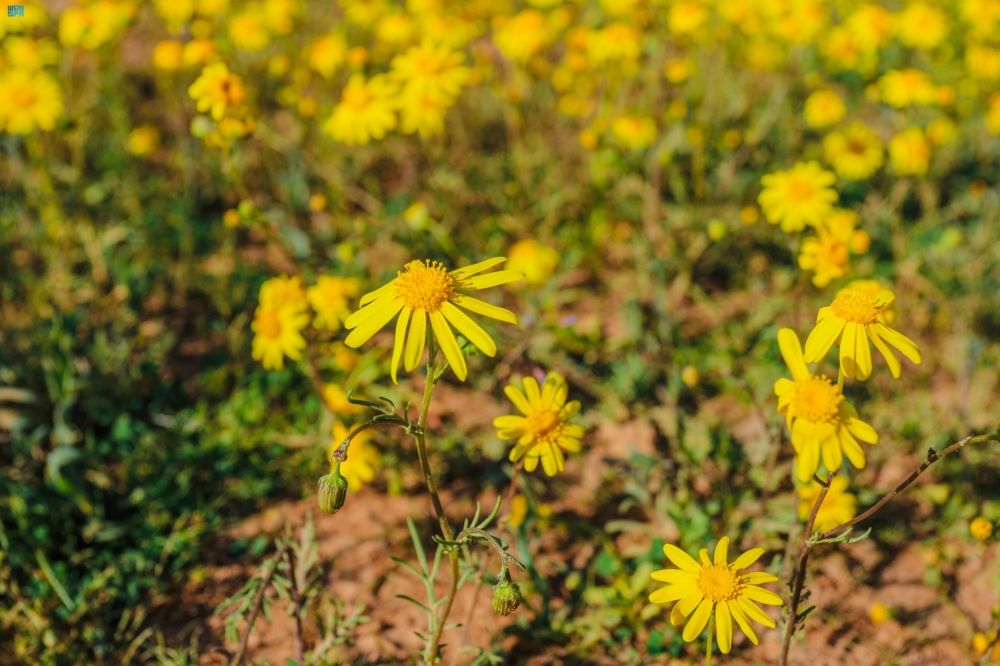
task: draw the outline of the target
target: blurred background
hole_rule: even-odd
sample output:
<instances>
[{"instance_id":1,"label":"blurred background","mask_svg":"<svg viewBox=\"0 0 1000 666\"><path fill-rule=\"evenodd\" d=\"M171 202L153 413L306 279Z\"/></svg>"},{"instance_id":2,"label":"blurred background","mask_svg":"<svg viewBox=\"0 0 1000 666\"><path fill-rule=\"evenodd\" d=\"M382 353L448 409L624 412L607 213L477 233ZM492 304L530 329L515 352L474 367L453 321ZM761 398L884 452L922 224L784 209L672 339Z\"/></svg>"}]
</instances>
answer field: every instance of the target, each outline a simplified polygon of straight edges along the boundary
<instances>
[{"instance_id":1,"label":"blurred background","mask_svg":"<svg viewBox=\"0 0 1000 666\"><path fill-rule=\"evenodd\" d=\"M419 612L397 599L420 585L387 556L413 560L406 517L430 531L414 449L397 432L377 432L366 445L369 473L336 517L315 510L315 490L331 442L361 415L346 401L347 390L414 403L422 385L419 375L390 383L388 335L356 352L345 347L338 318L304 329L307 352L266 369L253 352L252 321L264 280L291 275L307 288L337 277L330 302L335 315L415 258L436 258L454 267L501 255L528 279L493 299L520 314L520 327L492 326L498 358L471 357L468 383L445 378L431 416L439 481L455 517L506 492L512 471L491 419L510 410L501 388L515 377L557 370L567 378L588 436L561 476L525 475L501 530L525 565L525 607L508 619L489 614L488 591L470 585L456 603L451 663L668 663L698 656L647 598L665 541L695 551L727 533L737 546L767 548L766 569L787 574L786 542L801 531L792 449L772 389L787 372L774 339L782 325L807 336L817 310L853 279L876 279L896 293L895 327L918 342L924 360L894 381L878 359L872 380L848 385L848 397L882 436L863 470L844 470L849 514L870 505L937 447L997 427L1000 410L1000 1L751 0L528 0L339 0L95 0L10 3L0 32L0 663L224 663L236 654L254 573L285 538L310 554L306 655L296 657L286 605L277 596L249 639L249 662L399 663L416 653ZM986 444L945 459L875 520L869 540L819 553L813 571L810 617L792 664L959 664L1000 658L996 649L1000 456ZM796 225L759 203L763 177L807 163L827 173L834 203L814 223ZM774 663L780 636L770 630L757 648L739 639L727 664Z\"/></svg>"}]
</instances>

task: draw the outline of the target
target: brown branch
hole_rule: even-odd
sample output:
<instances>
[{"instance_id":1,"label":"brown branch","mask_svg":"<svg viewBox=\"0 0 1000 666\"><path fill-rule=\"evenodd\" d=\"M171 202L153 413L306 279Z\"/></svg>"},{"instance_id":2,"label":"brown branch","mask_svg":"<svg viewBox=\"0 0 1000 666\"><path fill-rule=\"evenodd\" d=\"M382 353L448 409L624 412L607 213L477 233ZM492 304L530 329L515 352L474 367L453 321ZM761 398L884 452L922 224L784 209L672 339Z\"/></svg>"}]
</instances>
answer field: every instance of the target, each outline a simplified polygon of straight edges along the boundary
<instances>
[{"instance_id":1,"label":"brown branch","mask_svg":"<svg viewBox=\"0 0 1000 666\"><path fill-rule=\"evenodd\" d=\"M246 630L240 642L239 649L231 662L231 666L240 666L243 661L252 629L255 622L261 610L267 590L271 580L277 569L278 565L289 545L286 541L274 558L270 561L270 565L265 572L261 579L261 584L253 603L253 608L249 617Z\"/></svg>"}]
</instances>

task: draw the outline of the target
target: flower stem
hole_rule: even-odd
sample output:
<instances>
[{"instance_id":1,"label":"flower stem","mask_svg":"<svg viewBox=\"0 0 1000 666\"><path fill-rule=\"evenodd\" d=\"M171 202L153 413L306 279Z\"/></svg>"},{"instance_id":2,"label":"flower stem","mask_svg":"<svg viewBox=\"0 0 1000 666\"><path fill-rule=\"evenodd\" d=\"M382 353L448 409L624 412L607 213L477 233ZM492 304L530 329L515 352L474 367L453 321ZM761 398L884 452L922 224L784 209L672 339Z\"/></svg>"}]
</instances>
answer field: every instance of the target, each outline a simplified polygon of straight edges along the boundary
<instances>
[{"instance_id":1,"label":"flower stem","mask_svg":"<svg viewBox=\"0 0 1000 666\"><path fill-rule=\"evenodd\" d=\"M454 536L443 507L429 461L426 432L427 420L435 381L436 365L436 352L432 341L427 368L427 375L418 423L418 429L414 436L422 472L444 540L453 542ZM450 576L448 592L440 615L434 618L433 629L428 639L424 656L426 663L433 664L437 662L442 634L453 604L458 585L459 573L459 554L457 549L451 549L448 553L450 561Z\"/></svg>"},{"instance_id":2,"label":"flower stem","mask_svg":"<svg viewBox=\"0 0 1000 666\"><path fill-rule=\"evenodd\" d=\"M713 623L711 619L710 620L708 626L706 641L706 649L705 666L711 666L712 656L712 635Z\"/></svg>"}]
</instances>

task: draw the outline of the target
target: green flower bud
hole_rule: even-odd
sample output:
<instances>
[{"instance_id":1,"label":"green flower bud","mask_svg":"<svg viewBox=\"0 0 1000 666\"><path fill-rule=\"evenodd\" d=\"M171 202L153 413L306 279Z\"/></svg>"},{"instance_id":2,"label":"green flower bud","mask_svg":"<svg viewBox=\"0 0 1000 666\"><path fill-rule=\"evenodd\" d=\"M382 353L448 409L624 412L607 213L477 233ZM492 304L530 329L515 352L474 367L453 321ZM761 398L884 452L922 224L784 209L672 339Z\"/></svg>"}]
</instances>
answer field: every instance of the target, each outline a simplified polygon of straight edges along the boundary
<instances>
[{"instance_id":1,"label":"green flower bud","mask_svg":"<svg viewBox=\"0 0 1000 666\"><path fill-rule=\"evenodd\" d=\"M345 502L348 490L348 484L347 479L340 474L338 469L333 473L320 477L319 484L318 501L320 509L327 514L334 514L342 508Z\"/></svg>"},{"instance_id":2,"label":"green flower bud","mask_svg":"<svg viewBox=\"0 0 1000 666\"><path fill-rule=\"evenodd\" d=\"M519 606L522 600L522 596L518 584L512 582L506 572L503 572L498 583L494 589L492 604L493 611L498 615L505 616L512 614Z\"/></svg>"}]
</instances>

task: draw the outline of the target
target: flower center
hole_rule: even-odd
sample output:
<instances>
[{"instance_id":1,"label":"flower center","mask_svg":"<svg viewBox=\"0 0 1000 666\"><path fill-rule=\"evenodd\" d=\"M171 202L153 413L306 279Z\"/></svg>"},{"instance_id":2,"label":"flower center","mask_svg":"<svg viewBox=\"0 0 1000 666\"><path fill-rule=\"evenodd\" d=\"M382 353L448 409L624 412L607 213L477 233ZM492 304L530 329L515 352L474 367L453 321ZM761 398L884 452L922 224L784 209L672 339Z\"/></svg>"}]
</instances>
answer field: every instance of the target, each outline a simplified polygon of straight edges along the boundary
<instances>
[{"instance_id":1,"label":"flower center","mask_svg":"<svg viewBox=\"0 0 1000 666\"><path fill-rule=\"evenodd\" d=\"M814 422L829 422L837 415L840 404L843 400L843 396L838 388L826 377L811 376L808 380L796 382L796 390L792 401L794 413L797 417Z\"/></svg>"},{"instance_id":2,"label":"flower center","mask_svg":"<svg viewBox=\"0 0 1000 666\"><path fill-rule=\"evenodd\" d=\"M885 304L880 302L875 294L852 289L840 292L834 300L831 306L837 316L847 321L867 325L876 321Z\"/></svg>"},{"instance_id":3,"label":"flower center","mask_svg":"<svg viewBox=\"0 0 1000 666\"><path fill-rule=\"evenodd\" d=\"M550 437L557 428L560 422L559 416L557 412L548 410L531 413L527 418L526 431L530 433L537 439L546 439Z\"/></svg>"},{"instance_id":4,"label":"flower center","mask_svg":"<svg viewBox=\"0 0 1000 666\"><path fill-rule=\"evenodd\" d=\"M867 151L867 144L860 140L856 139L848 140L847 147L847 151L852 154L859 156L864 155Z\"/></svg>"},{"instance_id":5,"label":"flower center","mask_svg":"<svg viewBox=\"0 0 1000 666\"><path fill-rule=\"evenodd\" d=\"M821 245L822 249L822 253L826 260L826 263L837 265L844 265L848 262L849 256L847 245L842 241L831 236L828 236Z\"/></svg>"},{"instance_id":6,"label":"flower center","mask_svg":"<svg viewBox=\"0 0 1000 666\"><path fill-rule=\"evenodd\" d=\"M406 264L403 271L398 274L395 283L395 291L406 307L432 312L438 311L443 304L451 299L455 292L455 280L441 263L437 262L415 260Z\"/></svg>"},{"instance_id":7,"label":"flower center","mask_svg":"<svg viewBox=\"0 0 1000 666\"><path fill-rule=\"evenodd\" d=\"M788 189L789 197L796 202L805 202L813 196L814 190L812 183L806 180L796 179L789 182Z\"/></svg>"},{"instance_id":8,"label":"flower center","mask_svg":"<svg viewBox=\"0 0 1000 666\"><path fill-rule=\"evenodd\" d=\"M435 53L425 53L416 59L416 69L423 75L428 78L432 78L442 72L444 68L444 60Z\"/></svg>"},{"instance_id":9,"label":"flower center","mask_svg":"<svg viewBox=\"0 0 1000 666\"><path fill-rule=\"evenodd\" d=\"M21 109L27 109L34 105L36 99L36 95L33 89L27 86L14 86L12 90L9 92L11 101L13 107Z\"/></svg>"},{"instance_id":10,"label":"flower center","mask_svg":"<svg viewBox=\"0 0 1000 666\"><path fill-rule=\"evenodd\" d=\"M272 339L277 339L281 333L281 322L277 312L273 309L269 309L260 311L257 316L258 332L264 337Z\"/></svg>"},{"instance_id":11,"label":"flower center","mask_svg":"<svg viewBox=\"0 0 1000 666\"><path fill-rule=\"evenodd\" d=\"M714 602L728 601L737 598L741 589L739 579L735 572L726 564L714 564L702 567L697 579L697 586L702 594Z\"/></svg>"},{"instance_id":12,"label":"flower center","mask_svg":"<svg viewBox=\"0 0 1000 666\"><path fill-rule=\"evenodd\" d=\"M362 86L349 86L344 90L342 103L351 108L357 110L363 109L367 107L372 97L366 87Z\"/></svg>"}]
</instances>

